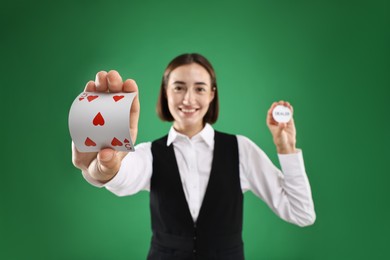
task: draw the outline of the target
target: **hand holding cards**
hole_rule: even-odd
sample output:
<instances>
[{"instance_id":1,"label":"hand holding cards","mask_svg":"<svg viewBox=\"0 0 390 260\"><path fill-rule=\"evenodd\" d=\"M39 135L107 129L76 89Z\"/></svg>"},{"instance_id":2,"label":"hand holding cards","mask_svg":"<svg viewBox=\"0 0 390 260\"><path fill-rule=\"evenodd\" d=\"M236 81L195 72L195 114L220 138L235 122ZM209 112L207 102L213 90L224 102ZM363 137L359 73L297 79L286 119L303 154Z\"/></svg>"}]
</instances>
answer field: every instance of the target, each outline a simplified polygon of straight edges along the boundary
<instances>
[{"instance_id":1,"label":"hand holding cards","mask_svg":"<svg viewBox=\"0 0 390 260\"><path fill-rule=\"evenodd\" d=\"M83 92L74 100L69 113L69 128L72 139L78 151L83 152L97 152L105 148L109 148L120 151L134 151L134 148L129 129L130 121L130 109L136 93L111 93Z\"/></svg>"}]
</instances>

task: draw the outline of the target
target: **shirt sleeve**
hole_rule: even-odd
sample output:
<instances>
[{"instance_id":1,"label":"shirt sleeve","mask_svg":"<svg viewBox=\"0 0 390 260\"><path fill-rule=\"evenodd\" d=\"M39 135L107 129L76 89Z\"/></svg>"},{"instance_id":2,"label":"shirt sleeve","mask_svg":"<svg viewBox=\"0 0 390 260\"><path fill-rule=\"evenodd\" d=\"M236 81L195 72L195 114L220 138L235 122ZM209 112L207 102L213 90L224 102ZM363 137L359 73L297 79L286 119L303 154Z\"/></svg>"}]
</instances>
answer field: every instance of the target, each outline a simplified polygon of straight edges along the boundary
<instances>
[{"instance_id":1,"label":"shirt sleeve","mask_svg":"<svg viewBox=\"0 0 390 260\"><path fill-rule=\"evenodd\" d=\"M92 185L96 187L104 187L111 192L119 196L125 196L132 195L142 190L150 191L150 181L152 174L152 164L153 160L151 150L151 141L146 143L141 143L135 147L135 152L130 152L122 159L122 163L120 169L113 179L108 182L103 184L97 181L92 178L87 174L83 172L83 177Z\"/></svg>"},{"instance_id":2,"label":"shirt sleeve","mask_svg":"<svg viewBox=\"0 0 390 260\"><path fill-rule=\"evenodd\" d=\"M276 215L288 222L301 226L307 226L313 224L316 217L312 198L310 185L306 173L303 160L302 151L298 149L297 153L291 154L278 155L282 171L277 168L268 157L257 145L247 138L243 136L237 136L239 151L241 188L244 192L250 190L267 204Z\"/></svg>"}]
</instances>

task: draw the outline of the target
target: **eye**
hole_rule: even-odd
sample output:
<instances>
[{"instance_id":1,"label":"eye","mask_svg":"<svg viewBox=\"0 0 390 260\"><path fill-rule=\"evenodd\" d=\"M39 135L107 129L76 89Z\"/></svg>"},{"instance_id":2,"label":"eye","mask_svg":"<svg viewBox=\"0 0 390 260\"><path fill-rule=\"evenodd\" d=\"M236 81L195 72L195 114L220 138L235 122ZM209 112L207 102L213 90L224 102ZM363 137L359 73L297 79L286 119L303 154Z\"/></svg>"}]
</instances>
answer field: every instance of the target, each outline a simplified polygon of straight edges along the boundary
<instances>
[{"instance_id":1,"label":"eye","mask_svg":"<svg viewBox=\"0 0 390 260\"><path fill-rule=\"evenodd\" d=\"M175 92L179 92L183 90L184 88L184 87L179 85L175 85L173 88L173 89Z\"/></svg>"},{"instance_id":2,"label":"eye","mask_svg":"<svg viewBox=\"0 0 390 260\"><path fill-rule=\"evenodd\" d=\"M203 87L197 87L196 90L198 92L204 92L207 90Z\"/></svg>"}]
</instances>

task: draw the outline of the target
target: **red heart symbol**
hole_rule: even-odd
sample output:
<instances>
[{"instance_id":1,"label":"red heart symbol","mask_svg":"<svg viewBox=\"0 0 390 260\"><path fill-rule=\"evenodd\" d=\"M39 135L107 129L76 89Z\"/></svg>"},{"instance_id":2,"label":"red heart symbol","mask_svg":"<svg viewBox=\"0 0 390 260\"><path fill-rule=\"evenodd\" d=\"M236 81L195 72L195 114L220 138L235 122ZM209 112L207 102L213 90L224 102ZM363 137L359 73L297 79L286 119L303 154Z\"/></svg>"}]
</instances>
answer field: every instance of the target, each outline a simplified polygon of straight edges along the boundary
<instances>
[{"instance_id":1,"label":"red heart symbol","mask_svg":"<svg viewBox=\"0 0 390 260\"><path fill-rule=\"evenodd\" d=\"M124 143L130 143L128 139L126 139L125 138Z\"/></svg>"},{"instance_id":2,"label":"red heart symbol","mask_svg":"<svg viewBox=\"0 0 390 260\"><path fill-rule=\"evenodd\" d=\"M121 141L114 137L111 143L112 146L122 146L123 144Z\"/></svg>"},{"instance_id":3,"label":"red heart symbol","mask_svg":"<svg viewBox=\"0 0 390 260\"><path fill-rule=\"evenodd\" d=\"M94 100L100 96L94 95L96 96L90 95L92 96L88 96L87 98L89 102L93 101Z\"/></svg>"},{"instance_id":4,"label":"red heart symbol","mask_svg":"<svg viewBox=\"0 0 390 260\"><path fill-rule=\"evenodd\" d=\"M85 141L85 145L88 146L96 146L96 143L89 138L87 137Z\"/></svg>"},{"instance_id":5,"label":"red heart symbol","mask_svg":"<svg viewBox=\"0 0 390 260\"><path fill-rule=\"evenodd\" d=\"M95 118L93 120L93 124L96 126L101 125L102 127L105 123L105 121L103 117L100 112L95 116Z\"/></svg>"},{"instance_id":6,"label":"red heart symbol","mask_svg":"<svg viewBox=\"0 0 390 260\"><path fill-rule=\"evenodd\" d=\"M116 102L122 99L123 97L124 99L124 95L119 95L121 96L117 95L115 96L113 96L113 98L115 101Z\"/></svg>"},{"instance_id":7,"label":"red heart symbol","mask_svg":"<svg viewBox=\"0 0 390 260\"><path fill-rule=\"evenodd\" d=\"M81 97L80 99L79 97L79 101L83 100L84 98L85 97Z\"/></svg>"}]
</instances>

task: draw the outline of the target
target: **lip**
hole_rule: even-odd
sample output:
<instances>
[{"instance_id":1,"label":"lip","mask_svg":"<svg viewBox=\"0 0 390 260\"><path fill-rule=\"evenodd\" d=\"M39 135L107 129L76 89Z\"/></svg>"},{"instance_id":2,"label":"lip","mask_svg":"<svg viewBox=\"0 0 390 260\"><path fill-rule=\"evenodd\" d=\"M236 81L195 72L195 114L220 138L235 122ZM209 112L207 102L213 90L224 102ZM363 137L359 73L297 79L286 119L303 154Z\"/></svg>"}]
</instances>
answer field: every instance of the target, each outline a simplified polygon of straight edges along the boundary
<instances>
[{"instance_id":1,"label":"lip","mask_svg":"<svg viewBox=\"0 0 390 260\"><path fill-rule=\"evenodd\" d=\"M183 113L187 114L191 114L196 112L200 109L198 108L189 108L179 107L179 110Z\"/></svg>"}]
</instances>

